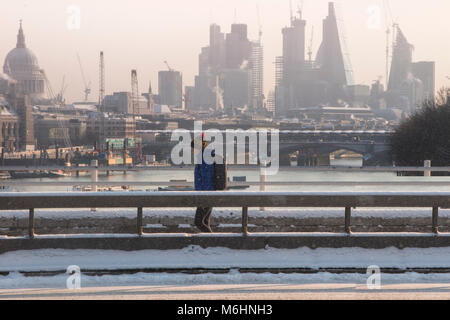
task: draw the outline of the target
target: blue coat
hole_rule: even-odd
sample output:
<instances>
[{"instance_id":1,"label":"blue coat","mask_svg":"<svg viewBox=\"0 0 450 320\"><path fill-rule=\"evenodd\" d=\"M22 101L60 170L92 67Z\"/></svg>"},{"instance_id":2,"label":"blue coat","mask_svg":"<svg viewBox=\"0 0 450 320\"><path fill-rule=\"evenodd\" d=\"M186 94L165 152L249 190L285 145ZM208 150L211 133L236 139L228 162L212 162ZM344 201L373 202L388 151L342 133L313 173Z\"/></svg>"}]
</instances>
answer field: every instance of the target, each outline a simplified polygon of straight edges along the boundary
<instances>
[{"instance_id":1,"label":"blue coat","mask_svg":"<svg viewBox=\"0 0 450 320\"><path fill-rule=\"evenodd\" d=\"M195 167L195 190L202 191L215 191L214 180L214 164L207 164L203 158L202 163L203 164L196 164Z\"/></svg>"}]
</instances>

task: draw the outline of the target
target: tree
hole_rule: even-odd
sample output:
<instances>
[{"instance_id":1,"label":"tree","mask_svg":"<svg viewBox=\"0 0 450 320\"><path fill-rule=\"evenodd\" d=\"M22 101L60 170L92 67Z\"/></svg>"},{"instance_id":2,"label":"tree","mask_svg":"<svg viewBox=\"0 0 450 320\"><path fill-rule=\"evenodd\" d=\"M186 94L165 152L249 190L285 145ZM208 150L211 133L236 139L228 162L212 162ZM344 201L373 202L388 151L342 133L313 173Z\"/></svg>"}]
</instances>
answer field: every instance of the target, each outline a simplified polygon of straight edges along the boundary
<instances>
[{"instance_id":1,"label":"tree","mask_svg":"<svg viewBox=\"0 0 450 320\"><path fill-rule=\"evenodd\" d=\"M433 166L448 166L450 162L450 89L441 89L437 96L436 101L427 101L423 102L421 109L405 120L400 125L396 130L391 139L392 157L396 164L402 166L423 166L424 160L431 160Z\"/></svg>"}]
</instances>

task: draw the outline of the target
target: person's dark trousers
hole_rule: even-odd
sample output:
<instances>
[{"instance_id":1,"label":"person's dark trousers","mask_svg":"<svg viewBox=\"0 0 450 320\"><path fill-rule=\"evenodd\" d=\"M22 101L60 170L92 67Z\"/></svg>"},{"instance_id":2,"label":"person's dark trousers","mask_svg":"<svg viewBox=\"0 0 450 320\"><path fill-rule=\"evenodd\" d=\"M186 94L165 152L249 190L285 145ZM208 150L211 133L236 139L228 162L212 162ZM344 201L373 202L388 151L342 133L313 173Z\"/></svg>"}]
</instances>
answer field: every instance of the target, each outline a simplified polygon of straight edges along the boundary
<instances>
[{"instance_id":1,"label":"person's dark trousers","mask_svg":"<svg viewBox=\"0 0 450 320\"><path fill-rule=\"evenodd\" d=\"M201 232L209 233L213 233L210 227L210 219L212 212L213 208L211 207L207 208L209 207L204 208L200 207L196 210L195 220L195 224Z\"/></svg>"}]
</instances>

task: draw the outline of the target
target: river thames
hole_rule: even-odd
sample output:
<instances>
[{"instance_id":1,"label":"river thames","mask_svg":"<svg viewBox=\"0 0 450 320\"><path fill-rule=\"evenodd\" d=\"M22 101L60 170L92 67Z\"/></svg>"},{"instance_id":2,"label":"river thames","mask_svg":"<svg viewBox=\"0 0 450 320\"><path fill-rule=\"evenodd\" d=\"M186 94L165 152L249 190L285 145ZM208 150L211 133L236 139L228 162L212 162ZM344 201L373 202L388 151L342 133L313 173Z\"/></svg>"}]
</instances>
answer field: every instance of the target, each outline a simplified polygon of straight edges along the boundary
<instances>
[{"instance_id":1,"label":"river thames","mask_svg":"<svg viewBox=\"0 0 450 320\"><path fill-rule=\"evenodd\" d=\"M334 191L431 191L439 192L450 191L450 177L397 176L396 172L384 172L380 171L374 172L358 171L354 172L332 171L311 171L303 170L295 171L295 167L285 168L281 167L277 175L267 175L266 182L298 182L298 185L267 185L265 191L319 191L323 192ZM128 171L125 175L121 170L108 175L103 171L99 171L98 182L117 183L117 186L129 186L133 189L140 190L156 190L159 186L151 185L147 186L143 185L133 186L132 182L168 182L172 180L193 182L193 168L180 169L148 170ZM85 184L90 184L92 178L88 175L80 175L79 177L71 176L56 178L22 179L12 180L19 182L31 182L35 184L41 182L47 183L52 182L74 182L72 186L50 185L34 186L15 185L12 191L31 192L58 191L73 191L73 186ZM259 170L250 170L234 169L230 165L228 175L231 181L235 177L246 177L246 182L260 182ZM331 161L331 166L346 166L361 167L363 161L359 159L340 159ZM259 191L260 187L252 184L246 191ZM316 182L321 184L312 184Z\"/></svg>"}]
</instances>

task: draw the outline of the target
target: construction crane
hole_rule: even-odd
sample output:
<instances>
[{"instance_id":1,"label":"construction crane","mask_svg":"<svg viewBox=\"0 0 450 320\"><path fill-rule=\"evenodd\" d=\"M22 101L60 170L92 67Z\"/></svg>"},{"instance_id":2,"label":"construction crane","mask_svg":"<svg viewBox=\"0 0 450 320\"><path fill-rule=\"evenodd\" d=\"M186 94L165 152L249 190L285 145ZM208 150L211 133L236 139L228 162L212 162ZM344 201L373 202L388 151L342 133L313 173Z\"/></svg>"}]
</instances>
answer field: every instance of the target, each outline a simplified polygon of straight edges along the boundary
<instances>
[{"instance_id":1,"label":"construction crane","mask_svg":"<svg viewBox=\"0 0 450 320\"><path fill-rule=\"evenodd\" d=\"M167 61L164 61L164 63L165 63L167 67L170 72L174 72L174 69L171 68Z\"/></svg>"},{"instance_id":2,"label":"construction crane","mask_svg":"<svg viewBox=\"0 0 450 320\"><path fill-rule=\"evenodd\" d=\"M78 53L77 52L77 56L79 64L83 82L84 86L84 94L85 96L84 101L87 102L89 97L89 95L91 92L91 83L89 80L89 84L86 80L84 71L80 57Z\"/></svg>"},{"instance_id":3,"label":"construction crane","mask_svg":"<svg viewBox=\"0 0 450 320\"><path fill-rule=\"evenodd\" d=\"M386 29L386 64L385 68L386 68L385 72L386 82L386 89L387 89L389 82L389 63L390 53L390 49L389 44L390 46L390 34L391 32L389 26Z\"/></svg>"},{"instance_id":4,"label":"construction crane","mask_svg":"<svg viewBox=\"0 0 450 320\"><path fill-rule=\"evenodd\" d=\"M65 83L65 76L64 74L62 81L61 89L60 90L56 96L55 99L56 100L55 102L59 105L64 105L65 103L64 95L67 88L67 85Z\"/></svg>"},{"instance_id":5,"label":"construction crane","mask_svg":"<svg viewBox=\"0 0 450 320\"><path fill-rule=\"evenodd\" d=\"M312 61L313 47L314 28L314 26L312 26L310 42L308 48L308 55L310 64L312 65Z\"/></svg>"},{"instance_id":6,"label":"construction crane","mask_svg":"<svg viewBox=\"0 0 450 320\"><path fill-rule=\"evenodd\" d=\"M291 23L293 22L294 18L292 6L292 0L290 0L289 3L290 15L290 19Z\"/></svg>"},{"instance_id":7,"label":"construction crane","mask_svg":"<svg viewBox=\"0 0 450 320\"><path fill-rule=\"evenodd\" d=\"M103 106L105 93L105 71L104 58L104 54L102 50L100 53L99 72L99 104L100 110L104 111L103 110Z\"/></svg>"},{"instance_id":8,"label":"construction crane","mask_svg":"<svg viewBox=\"0 0 450 320\"><path fill-rule=\"evenodd\" d=\"M259 28L258 35L258 42L261 46L262 37L263 33L262 31L262 27L260 13L259 5L257 5L257 14L258 30Z\"/></svg>"},{"instance_id":9,"label":"construction crane","mask_svg":"<svg viewBox=\"0 0 450 320\"><path fill-rule=\"evenodd\" d=\"M104 106L105 86L105 72L104 55L103 51L100 52L99 69L99 107L99 111L104 112L105 110ZM99 138L100 148L103 152L105 148L106 139L105 128L105 115L103 114L102 113L101 117L100 136Z\"/></svg>"},{"instance_id":10,"label":"construction crane","mask_svg":"<svg viewBox=\"0 0 450 320\"><path fill-rule=\"evenodd\" d=\"M63 78L60 93L59 91L59 95L61 99L60 99L62 103L65 103L64 95L68 86L65 81L66 77L64 74Z\"/></svg>"},{"instance_id":11,"label":"construction crane","mask_svg":"<svg viewBox=\"0 0 450 320\"><path fill-rule=\"evenodd\" d=\"M304 0L300 0L297 6L297 10L298 8L297 12L299 13L301 19L301 15L303 10L304 4Z\"/></svg>"},{"instance_id":12,"label":"construction crane","mask_svg":"<svg viewBox=\"0 0 450 320\"><path fill-rule=\"evenodd\" d=\"M46 75L44 71L43 70L41 71L45 81L47 92L48 97L50 98L52 102L56 104L57 108L57 110L61 108L64 104L64 102L60 100L61 96L55 96L50 82ZM72 145L68 131L68 128L64 126L60 116L56 116L58 123L60 129L61 129L62 133L62 137L64 141L65 146L68 148L72 149ZM64 87L64 78L63 80L63 89Z\"/></svg>"},{"instance_id":13,"label":"construction crane","mask_svg":"<svg viewBox=\"0 0 450 320\"><path fill-rule=\"evenodd\" d=\"M395 41L395 32L398 25L395 22L393 17L391 8L390 4L390 0L384 0L384 7L386 23L386 53L385 51L386 57L385 56L386 64L385 69L386 85L386 90L388 87L389 83L389 79L390 55L390 46L391 44L390 39L391 31L390 27L392 24L393 32L393 41ZM394 46L394 44L391 45Z\"/></svg>"}]
</instances>

